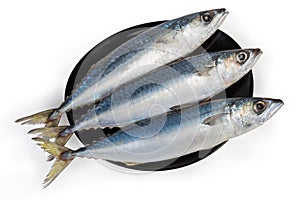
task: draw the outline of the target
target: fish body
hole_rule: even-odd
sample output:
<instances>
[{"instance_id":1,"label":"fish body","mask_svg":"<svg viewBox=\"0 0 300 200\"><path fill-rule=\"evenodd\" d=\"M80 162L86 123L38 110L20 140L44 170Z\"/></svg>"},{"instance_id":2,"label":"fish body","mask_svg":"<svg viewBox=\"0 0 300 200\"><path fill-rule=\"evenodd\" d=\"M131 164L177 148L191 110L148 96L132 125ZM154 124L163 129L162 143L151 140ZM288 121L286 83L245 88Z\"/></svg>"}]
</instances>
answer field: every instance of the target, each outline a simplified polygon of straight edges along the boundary
<instances>
[{"instance_id":1,"label":"fish body","mask_svg":"<svg viewBox=\"0 0 300 200\"><path fill-rule=\"evenodd\" d=\"M67 99L61 111L65 111L78 106L85 104L93 103L98 100L112 93L113 90L147 73L156 69L161 66L188 54L198 47L215 32L220 25L227 12L223 9L215 10L196 13L165 22L142 33L125 43L94 65L92 70L87 75L71 97ZM215 18L208 24L201 22L201 16L206 13L210 13Z\"/></svg>"},{"instance_id":2,"label":"fish body","mask_svg":"<svg viewBox=\"0 0 300 200\"><path fill-rule=\"evenodd\" d=\"M57 109L51 111L45 111L32 116L27 117L17 120L18 122L39 123L49 123L54 126L58 124L61 114L67 111L88 104L94 103L99 100L112 93L115 89L156 69L163 65L182 57L190 53L198 47L212 35L216 31L223 21L227 13L225 9L214 10L199 12L165 22L146 31L131 39L116 49L92 66L90 71L72 93L61 106Z\"/></svg>"},{"instance_id":3,"label":"fish body","mask_svg":"<svg viewBox=\"0 0 300 200\"><path fill-rule=\"evenodd\" d=\"M232 99L222 100L206 103L181 110L181 111L172 112L167 115L152 119L150 123L145 125L139 124L120 130L113 135L84 148L78 150L68 155L72 157L90 157L94 158L121 162L138 163L143 163L160 161L174 158L189 154L193 152L211 148L223 142L235 137L243 134L255 128L263 123L266 119L259 121L256 119L252 121L243 121L247 116L247 109L253 109L253 105L257 102L266 102L266 106L270 106L268 117L272 116L283 103L279 100L273 100L249 98L249 99L234 98ZM239 115L246 115L244 117Z\"/></svg>"},{"instance_id":4,"label":"fish body","mask_svg":"<svg viewBox=\"0 0 300 200\"><path fill-rule=\"evenodd\" d=\"M259 49L245 49L243 50L231 50L204 54L188 58L172 64L167 67L158 70L130 83L124 87L116 91L110 96L106 98L80 120L75 123L75 126L65 130L65 134L72 132L91 128L118 127L122 127L140 120L147 119L179 108L183 106L191 104L211 98L237 81L250 71L262 53ZM245 54L245 60L239 62L238 57L241 54Z\"/></svg>"},{"instance_id":5,"label":"fish body","mask_svg":"<svg viewBox=\"0 0 300 200\"><path fill-rule=\"evenodd\" d=\"M74 132L84 130L109 127L123 127L138 121L144 120L148 120L153 117L175 110L181 109L181 107L187 107L197 103L211 98L225 89L237 81L250 71L262 53L259 49L237 49L203 54L182 60L169 65L128 84L124 87L118 90L98 104L73 125L68 127L54 127L40 128L29 131L34 134L38 133L40 137L50 138L54 137L63 139L61 145L67 142L67 138ZM241 54L244 59L240 60Z\"/></svg>"},{"instance_id":6,"label":"fish body","mask_svg":"<svg viewBox=\"0 0 300 200\"><path fill-rule=\"evenodd\" d=\"M76 131L85 130L92 128L117 127L123 127L135 122L148 119L167 112L189 106L213 97L237 81L250 71L262 53L259 49L239 49L237 50L231 50L202 54L182 60L160 69L126 85L118 90L98 104L72 126L66 127L53 127L34 129L29 133L39 133L39 137L44 137L48 138L57 137L65 137ZM243 55L243 60L239 59Z\"/></svg>"},{"instance_id":7,"label":"fish body","mask_svg":"<svg viewBox=\"0 0 300 200\"><path fill-rule=\"evenodd\" d=\"M139 124L126 128L126 127L117 132L113 135L86 147L63 156L78 157L84 157L129 163L146 163L166 160L178 157L203 149L207 149L217 145L234 134L234 126L229 121L229 107L225 105L228 103L223 101L213 106L208 103L200 107L193 107L180 111L171 112L170 114L152 119L149 124L137 123ZM204 121L213 116L220 116L220 121L224 120L221 126L227 129L223 136L218 134L220 134L217 129L221 127L207 125Z\"/></svg>"},{"instance_id":8,"label":"fish body","mask_svg":"<svg viewBox=\"0 0 300 200\"><path fill-rule=\"evenodd\" d=\"M162 115L152 119L150 123L144 124L143 122L125 127L114 134L102 140L83 148L73 151L41 138L35 138L39 145L57 158L56 162L45 180L46 185L52 182L57 176L73 159L77 157L101 159L126 163L136 163L136 164L160 161L179 157L197 151L211 148L223 142L244 134L261 125L275 114L283 104L282 100L263 98L254 98L235 98L218 100L197 105L176 111L170 112L166 115Z\"/></svg>"}]
</instances>

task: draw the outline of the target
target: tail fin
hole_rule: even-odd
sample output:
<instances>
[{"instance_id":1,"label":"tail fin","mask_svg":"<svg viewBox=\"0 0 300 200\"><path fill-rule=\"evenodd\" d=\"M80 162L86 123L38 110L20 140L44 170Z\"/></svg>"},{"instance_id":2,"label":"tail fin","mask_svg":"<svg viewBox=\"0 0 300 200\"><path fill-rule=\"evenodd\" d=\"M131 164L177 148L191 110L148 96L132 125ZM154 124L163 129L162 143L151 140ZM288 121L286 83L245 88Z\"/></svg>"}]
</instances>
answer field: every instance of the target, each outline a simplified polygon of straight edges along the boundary
<instances>
[{"instance_id":1,"label":"tail fin","mask_svg":"<svg viewBox=\"0 0 300 200\"><path fill-rule=\"evenodd\" d=\"M65 146L68 141L72 135L70 134L66 136L61 136L57 138L56 138L54 142L59 145L61 146ZM47 159L47 161L52 161L55 157L53 155L49 155Z\"/></svg>"},{"instance_id":2,"label":"tail fin","mask_svg":"<svg viewBox=\"0 0 300 200\"><path fill-rule=\"evenodd\" d=\"M66 130L69 126L60 126L58 127L49 127L34 129L28 132L30 134L37 134L37 137L48 139L56 138L55 139L55 143L61 146L64 146L70 138L72 134L71 133L67 134L61 135L62 132Z\"/></svg>"},{"instance_id":3,"label":"tail fin","mask_svg":"<svg viewBox=\"0 0 300 200\"><path fill-rule=\"evenodd\" d=\"M45 124L50 127L53 126L57 126L60 120L61 116L62 115L57 113L59 112L54 112L58 110L54 109L51 109L49 110L44 111L25 117L21 118L15 121L16 123L27 124L31 125L38 124ZM49 118L51 115L51 121ZM54 116L52 115L55 114Z\"/></svg>"},{"instance_id":4,"label":"tail fin","mask_svg":"<svg viewBox=\"0 0 300 200\"><path fill-rule=\"evenodd\" d=\"M70 163L74 158L75 157L69 156L62 156L65 155L67 153L69 153L73 151L67 148L56 144L47 140L40 138L33 138L33 140L37 142L37 146L38 145L47 152L54 156L56 159L54 163L51 168L50 172L47 174L45 179L43 183L43 188L47 187L50 183L52 183L55 179Z\"/></svg>"},{"instance_id":5,"label":"tail fin","mask_svg":"<svg viewBox=\"0 0 300 200\"><path fill-rule=\"evenodd\" d=\"M36 136L43 138L49 139L58 137L62 131L63 132L67 127L68 129L68 126L60 126L56 127L50 127L40 128L34 129L28 132L28 134L39 134Z\"/></svg>"},{"instance_id":6,"label":"tail fin","mask_svg":"<svg viewBox=\"0 0 300 200\"><path fill-rule=\"evenodd\" d=\"M68 141L72 135L70 134L66 136L61 137L63 136L56 138L56 140L54 142L59 145L61 146L65 146ZM53 155L49 155L47 159L47 161L52 161L55 157Z\"/></svg>"},{"instance_id":7,"label":"tail fin","mask_svg":"<svg viewBox=\"0 0 300 200\"><path fill-rule=\"evenodd\" d=\"M64 136L60 136L60 133L64 131L69 126L60 126L58 127L49 127L34 129L28 132L28 134L37 134L37 137L46 139L50 139L55 138L55 141L54 141L57 145L64 146L68 141L72 135L73 134L68 134ZM51 161L55 158L53 155L49 155L47 159L47 161Z\"/></svg>"}]
</instances>

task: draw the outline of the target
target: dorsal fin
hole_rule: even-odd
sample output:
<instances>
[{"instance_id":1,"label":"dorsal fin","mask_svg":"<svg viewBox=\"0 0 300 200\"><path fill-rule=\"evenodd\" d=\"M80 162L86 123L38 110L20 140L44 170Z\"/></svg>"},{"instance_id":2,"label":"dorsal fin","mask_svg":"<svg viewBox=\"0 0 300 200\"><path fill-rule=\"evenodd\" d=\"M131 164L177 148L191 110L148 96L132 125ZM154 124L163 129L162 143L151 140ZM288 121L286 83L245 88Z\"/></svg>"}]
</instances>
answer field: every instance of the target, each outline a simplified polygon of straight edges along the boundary
<instances>
[{"instance_id":1,"label":"dorsal fin","mask_svg":"<svg viewBox=\"0 0 300 200\"><path fill-rule=\"evenodd\" d=\"M151 122L151 118L145 118L147 119L143 119L134 123L137 125L140 126L144 127L142 126L146 126L150 124Z\"/></svg>"},{"instance_id":2,"label":"dorsal fin","mask_svg":"<svg viewBox=\"0 0 300 200\"><path fill-rule=\"evenodd\" d=\"M190 103L183 104L181 105L177 105L170 108L171 111L178 111L189 107L194 106L198 104L198 102L192 102Z\"/></svg>"},{"instance_id":3,"label":"dorsal fin","mask_svg":"<svg viewBox=\"0 0 300 200\"><path fill-rule=\"evenodd\" d=\"M193 106L198 105L198 102L192 102L188 103L181 105L182 110L183 108L187 108Z\"/></svg>"},{"instance_id":4,"label":"dorsal fin","mask_svg":"<svg viewBox=\"0 0 300 200\"><path fill-rule=\"evenodd\" d=\"M171 107L170 110L175 111L181 110L181 105L178 105Z\"/></svg>"}]
</instances>

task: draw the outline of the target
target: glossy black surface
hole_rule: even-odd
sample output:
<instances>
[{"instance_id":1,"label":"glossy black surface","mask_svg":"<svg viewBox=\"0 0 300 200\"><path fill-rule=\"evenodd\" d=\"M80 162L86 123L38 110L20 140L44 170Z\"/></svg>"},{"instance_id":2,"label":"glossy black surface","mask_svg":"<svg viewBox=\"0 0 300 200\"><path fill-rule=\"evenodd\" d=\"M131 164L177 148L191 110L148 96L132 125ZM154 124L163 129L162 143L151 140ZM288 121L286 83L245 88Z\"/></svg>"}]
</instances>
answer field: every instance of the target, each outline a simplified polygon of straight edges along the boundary
<instances>
[{"instance_id":1,"label":"glossy black surface","mask_svg":"<svg viewBox=\"0 0 300 200\"><path fill-rule=\"evenodd\" d=\"M75 67L70 76L66 87L65 94L66 97L70 95L72 91L83 77L85 76L91 65L98 61L120 45L133 37L137 34L149 28L158 25L164 21L160 21L139 25L119 32L101 42L87 53L78 63ZM122 163L116 163L114 164L133 169L152 171L175 169L181 167L194 163L209 156L221 147L225 142L215 147L207 150L204 150L187 155L181 157L171 161L162 161L153 163L149 163L133 166L127 166ZM240 49L240 46L235 41L222 31L218 30L215 34L206 41L203 45L191 54L187 56L199 54L199 53L203 52L203 48L208 52L233 49ZM247 97L253 95L253 81L252 72L250 72L240 80L225 91L227 98L234 97ZM91 130L76 132L76 135L84 145L91 144L94 140L98 140L117 131L117 127L112 129L105 129ZM68 119L71 125L90 109L92 105L71 111L67 113ZM224 94L221 94L220 97L224 97ZM213 99L219 98L218 96Z\"/></svg>"}]
</instances>

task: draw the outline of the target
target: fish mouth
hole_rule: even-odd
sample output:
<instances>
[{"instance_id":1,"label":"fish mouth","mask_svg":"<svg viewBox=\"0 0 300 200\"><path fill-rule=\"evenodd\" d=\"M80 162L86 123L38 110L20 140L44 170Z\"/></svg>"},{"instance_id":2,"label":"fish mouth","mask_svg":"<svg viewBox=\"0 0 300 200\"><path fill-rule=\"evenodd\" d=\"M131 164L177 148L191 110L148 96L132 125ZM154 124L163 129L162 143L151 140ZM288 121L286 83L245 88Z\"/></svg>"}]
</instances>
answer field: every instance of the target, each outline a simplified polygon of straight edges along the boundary
<instances>
[{"instance_id":1,"label":"fish mouth","mask_svg":"<svg viewBox=\"0 0 300 200\"><path fill-rule=\"evenodd\" d=\"M223 8L218 8L220 9L215 9L215 11L219 14L221 14L227 12L227 13L229 12L225 10L227 9Z\"/></svg>"},{"instance_id":2,"label":"fish mouth","mask_svg":"<svg viewBox=\"0 0 300 200\"><path fill-rule=\"evenodd\" d=\"M284 104L284 102L280 99L274 99L272 103L270 111L270 115L273 116Z\"/></svg>"},{"instance_id":3,"label":"fish mouth","mask_svg":"<svg viewBox=\"0 0 300 200\"><path fill-rule=\"evenodd\" d=\"M284 102L280 99L272 99L271 106L270 104L269 110L267 114L267 117L262 121L264 122L271 118L274 114L278 112L278 111L284 104Z\"/></svg>"},{"instance_id":4,"label":"fish mouth","mask_svg":"<svg viewBox=\"0 0 300 200\"><path fill-rule=\"evenodd\" d=\"M257 56L261 56L263 53L263 51L259 48L255 48L257 49L253 49L253 54Z\"/></svg>"},{"instance_id":5,"label":"fish mouth","mask_svg":"<svg viewBox=\"0 0 300 200\"><path fill-rule=\"evenodd\" d=\"M219 19L216 24L216 27L220 27L221 25L222 24L229 13L225 8L221 8L219 9L211 10L214 11Z\"/></svg>"},{"instance_id":6,"label":"fish mouth","mask_svg":"<svg viewBox=\"0 0 300 200\"><path fill-rule=\"evenodd\" d=\"M255 67L255 65L263 53L261 50L262 49L257 48L256 49L252 49L250 50L252 54L252 57L250 61L251 65L250 63L251 67L252 65L251 69L254 65Z\"/></svg>"},{"instance_id":7,"label":"fish mouth","mask_svg":"<svg viewBox=\"0 0 300 200\"><path fill-rule=\"evenodd\" d=\"M221 24L222 24L229 13L225 8L220 8L222 9L217 9L216 11L218 15L221 15L220 18L217 23L217 27L221 26Z\"/></svg>"}]
</instances>

